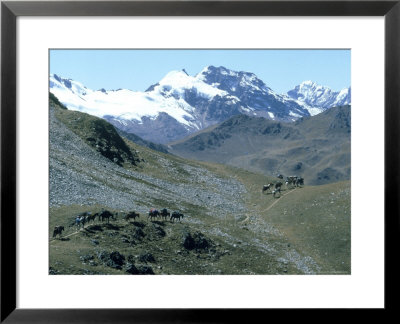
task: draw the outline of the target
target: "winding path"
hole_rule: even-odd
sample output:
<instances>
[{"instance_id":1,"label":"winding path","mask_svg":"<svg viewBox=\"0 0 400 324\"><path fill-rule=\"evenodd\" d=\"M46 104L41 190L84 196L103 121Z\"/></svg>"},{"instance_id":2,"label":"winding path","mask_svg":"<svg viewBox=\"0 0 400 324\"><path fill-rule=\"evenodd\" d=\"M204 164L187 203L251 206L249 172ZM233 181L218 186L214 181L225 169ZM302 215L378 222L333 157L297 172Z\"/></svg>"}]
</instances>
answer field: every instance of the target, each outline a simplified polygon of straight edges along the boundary
<instances>
[{"instance_id":1,"label":"winding path","mask_svg":"<svg viewBox=\"0 0 400 324\"><path fill-rule=\"evenodd\" d=\"M260 212L261 213L267 212L269 210L276 204L284 197L288 195L297 189L295 188L293 189L291 189L291 190L280 197L269 206L265 209ZM247 214L247 218L242 221L239 223L243 223L245 222L249 219L250 215L251 214Z\"/></svg>"}]
</instances>

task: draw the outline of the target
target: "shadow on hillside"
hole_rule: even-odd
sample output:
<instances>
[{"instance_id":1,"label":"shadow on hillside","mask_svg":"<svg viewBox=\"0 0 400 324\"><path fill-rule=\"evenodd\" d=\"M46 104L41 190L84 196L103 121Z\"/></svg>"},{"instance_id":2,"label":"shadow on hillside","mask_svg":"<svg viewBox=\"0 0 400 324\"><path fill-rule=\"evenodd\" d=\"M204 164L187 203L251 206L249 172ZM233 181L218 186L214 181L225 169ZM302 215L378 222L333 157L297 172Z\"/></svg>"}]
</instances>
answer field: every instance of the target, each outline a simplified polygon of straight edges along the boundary
<instances>
[{"instance_id":1,"label":"shadow on hillside","mask_svg":"<svg viewBox=\"0 0 400 324\"><path fill-rule=\"evenodd\" d=\"M113 230L120 230L121 227L120 226L109 223L105 223L107 224L102 225L108 229Z\"/></svg>"},{"instance_id":2,"label":"shadow on hillside","mask_svg":"<svg viewBox=\"0 0 400 324\"><path fill-rule=\"evenodd\" d=\"M129 223L137 227L144 228L145 226L145 224L141 222L133 221L135 222L131 222Z\"/></svg>"},{"instance_id":3,"label":"shadow on hillside","mask_svg":"<svg viewBox=\"0 0 400 324\"><path fill-rule=\"evenodd\" d=\"M152 221L153 224L156 224L161 226L165 226L165 221L159 221L155 220L157 221Z\"/></svg>"},{"instance_id":4,"label":"shadow on hillside","mask_svg":"<svg viewBox=\"0 0 400 324\"><path fill-rule=\"evenodd\" d=\"M91 225L86 228L85 229L86 231L90 233L94 233L94 231L103 231L102 227L99 225Z\"/></svg>"}]
</instances>

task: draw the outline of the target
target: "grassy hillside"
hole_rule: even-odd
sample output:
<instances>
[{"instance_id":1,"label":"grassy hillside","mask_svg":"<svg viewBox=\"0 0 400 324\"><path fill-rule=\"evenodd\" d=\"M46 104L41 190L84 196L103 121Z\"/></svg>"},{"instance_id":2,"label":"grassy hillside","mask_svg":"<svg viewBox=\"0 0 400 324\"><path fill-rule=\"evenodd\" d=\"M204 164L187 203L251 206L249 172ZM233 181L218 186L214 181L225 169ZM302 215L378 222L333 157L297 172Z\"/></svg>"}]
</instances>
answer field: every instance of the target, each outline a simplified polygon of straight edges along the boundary
<instances>
[{"instance_id":1,"label":"grassy hillside","mask_svg":"<svg viewBox=\"0 0 400 324\"><path fill-rule=\"evenodd\" d=\"M135 165L139 160L135 151L130 150L124 141L119 135L113 126L102 119L84 113L62 109L57 109L55 114L58 119L62 120L64 124L88 144L105 157L114 162L120 165L126 163ZM54 104L59 105L54 100Z\"/></svg>"},{"instance_id":2,"label":"grassy hillside","mask_svg":"<svg viewBox=\"0 0 400 324\"><path fill-rule=\"evenodd\" d=\"M262 185L277 179L230 166L188 160L141 146L122 138L111 128L95 117L62 109L54 101L50 101L50 200L49 217L50 256L49 265L51 274L273 274L350 273L350 201L349 182L331 185L283 190L281 198L275 198L270 194L262 194ZM100 212L103 208L110 211L116 216L108 224L97 219L78 231L74 224L75 215L84 212ZM179 211L185 215L181 222L159 219L151 222L147 217L147 211L153 207ZM101 143L120 155L122 160L111 159L100 151L93 143ZM51 238L53 227L62 225L66 228L60 240ZM131 211L140 212L140 218L127 221L122 217ZM128 156L133 156L135 163L130 163Z\"/></svg>"},{"instance_id":3,"label":"grassy hillside","mask_svg":"<svg viewBox=\"0 0 400 324\"><path fill-rule=\"evenodd\" d=\"M287 237L290 237L291 244L298 249L311 256L320 268L320 273L337 273L344 274L350 272L350 244L351 230L350 207L350 182L346 181L328 185L316 186L307 186L303 188L295 190L281 199L285 202L276 204L273 208L269 209L266 203L265 206L268 211L263 213L262 217L267 223L271 224L275 227Z\"/></svg>"}]
</instances>

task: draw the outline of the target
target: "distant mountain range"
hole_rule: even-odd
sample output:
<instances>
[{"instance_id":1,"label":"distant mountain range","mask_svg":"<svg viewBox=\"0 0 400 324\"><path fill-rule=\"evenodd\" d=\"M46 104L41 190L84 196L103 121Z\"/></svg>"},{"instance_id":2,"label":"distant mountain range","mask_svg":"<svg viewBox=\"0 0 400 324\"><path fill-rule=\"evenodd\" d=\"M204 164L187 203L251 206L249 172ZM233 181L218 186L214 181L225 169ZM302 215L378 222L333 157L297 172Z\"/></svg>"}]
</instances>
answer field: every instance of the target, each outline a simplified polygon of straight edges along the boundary
<instances>
[{"instance_id":1,"label":"distant mountain range","mask_svg":"<svg viewBox=\"0 0 400 324\"><path fill-rule=\"evenodd\" d=\"M335 92L328 88L317 84L311 81L305 81L288 92L288 96L294 99L304 107L307 108L311 115L315 115L332 107L347 105L351 105L351 87L345 88L338 92Z\"/></svg>"},{"instance_id":2,"label":"distant mountain range","mask_svg":"<svg viewBox=\"0 0 400 324\"><path fill-rule=\"evenodd\" d=\"M263 117L275 121L292 122L300 118L318 114L332 107L350 104L351 98L351 89L347 88L337 92L309 81L304 82L286 94L277 94L253 73L230 70L224 67L207 66L195 76L188 75L185 70L169 72L164 78L143 92L137 92L126 89L108 90L103 89L97 90L89 89L79 82L70 79L66 79L54 74L50 76L50 90L68 109L81 111L105 119L122 131L135 134L146 140L164 144L181 139L191 134L225 121L235 115L244 115L256 117Z\"/></svg>"},{"instance_id":3,"label":"distant mountain range","mask_svg":"<svg viewBox=\"0 0 400 324\"><path fill-rule=\"evenodd\" d=\"M227 164L268 175L275 175L282 174L286 176L293 175L304 176L307 185L318 185L350 179L351 121L351 112L350 105L328 109L319 115L301 118L291 124L243 115L233 116L229 120L174 143L169 146L169 151L174 154L186 158Z\"/></svg>"}]
</instances>

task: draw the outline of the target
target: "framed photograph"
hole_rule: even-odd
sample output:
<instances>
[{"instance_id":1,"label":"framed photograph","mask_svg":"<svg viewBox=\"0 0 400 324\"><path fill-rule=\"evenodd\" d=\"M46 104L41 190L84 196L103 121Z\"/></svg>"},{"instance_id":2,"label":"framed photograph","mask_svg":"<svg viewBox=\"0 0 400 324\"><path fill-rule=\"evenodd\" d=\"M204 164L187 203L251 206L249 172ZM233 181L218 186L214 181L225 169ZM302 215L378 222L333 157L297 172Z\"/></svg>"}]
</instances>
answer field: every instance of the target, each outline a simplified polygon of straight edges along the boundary
<instances>
[{"instance_id":1,"label":"framed photograph","mask_svg":"<svg viewBox=\"0 0 400 324\"><path fill-rule=\"evenodd\" d=\"M254 317L257 311L276 309L394 309L391 296L398 282L392 262L398 241L399 89L399 1L96 1L90 2L70 1L3 1L1 7L1 170L1 320L8 323L35 322L219 322L235 321L238 312Z\"/></svg>"}]
</instances>

